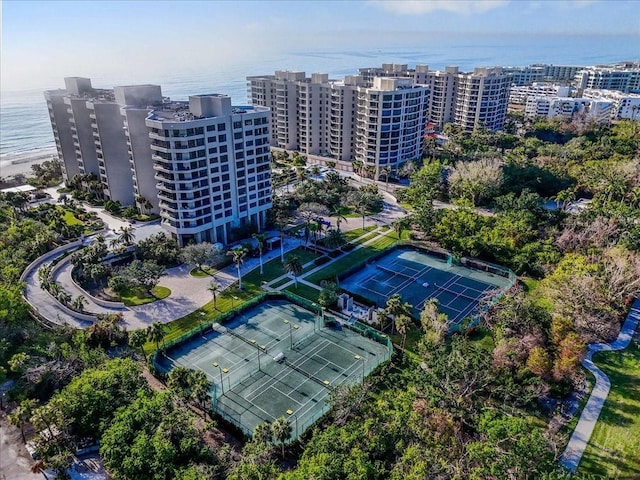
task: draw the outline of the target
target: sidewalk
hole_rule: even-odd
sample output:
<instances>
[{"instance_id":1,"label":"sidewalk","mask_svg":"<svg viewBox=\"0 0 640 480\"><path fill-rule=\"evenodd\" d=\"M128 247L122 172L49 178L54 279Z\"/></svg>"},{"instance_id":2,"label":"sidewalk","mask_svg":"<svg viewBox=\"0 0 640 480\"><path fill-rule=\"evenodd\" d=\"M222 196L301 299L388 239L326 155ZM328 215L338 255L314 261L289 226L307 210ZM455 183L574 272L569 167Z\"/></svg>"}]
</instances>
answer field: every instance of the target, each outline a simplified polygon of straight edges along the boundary
<instances>
[{"instance_id":1,"label":"sidewalk","mask_svg":"<svg viewBox=\"0 0 640 480\"><path fill-rule=\"evenodd\" d=\"M631 341L638 325L640 318L640 298L634 302L631 310L624 323L616 340L608 344L593 344L588 347L589 351L582 365L595 375L596 381L590 396L583 410L577 425L560 459L560 463L572 472L576 471L592 434L610 390L610 380L592 361L594 353L600 351L612 351L625 349Z\"/></svg>"}]
</instances>

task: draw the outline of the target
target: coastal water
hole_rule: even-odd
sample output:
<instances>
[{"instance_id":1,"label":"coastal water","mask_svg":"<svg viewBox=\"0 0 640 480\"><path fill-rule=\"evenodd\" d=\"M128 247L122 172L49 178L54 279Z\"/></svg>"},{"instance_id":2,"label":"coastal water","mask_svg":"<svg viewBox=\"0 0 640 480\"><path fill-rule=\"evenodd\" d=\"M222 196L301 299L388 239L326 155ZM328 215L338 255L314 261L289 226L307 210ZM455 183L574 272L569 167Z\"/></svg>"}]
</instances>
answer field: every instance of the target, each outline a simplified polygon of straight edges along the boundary
<instances>
[{"instance_id":1,"label":"coastal water","mask_svg":"<svg viewBox=\"0 0 640 480\"><path fill-rule=\"evenodd\" d=\"M92 76L93 86L105 88L120 84L153 83L162 85L163 94L177 100L186 99L190 93L224 93L231 96L234 104L247 104L246 75L272 74L276 69L328 73L331 78L340 78L347 74L357 73L358 68L379 66L384 63L428 64L431 69L440 69L448 65L458 65L464 72L480 66L527 65L533 63L544 63L578 65L590 65L640 59L640 43L637 36L465 36L439 36L431 38L417 38L414 45L389 47L345 48L338 50L322 50L276 54L250 63L239 59L231 64L219 65L203 65L199 71L176 68L173 74L158 76L148 75L143 78L124 78L114 72L104 71L101 76ZM0 166L9 161L7 155L50 147L54 146L43 90L64 87L62 77L56 84L43 84L41 88L27 91L0 91ZM83 72L69 72L69 76L86 74Z\"/></svg>"}]
</instances>

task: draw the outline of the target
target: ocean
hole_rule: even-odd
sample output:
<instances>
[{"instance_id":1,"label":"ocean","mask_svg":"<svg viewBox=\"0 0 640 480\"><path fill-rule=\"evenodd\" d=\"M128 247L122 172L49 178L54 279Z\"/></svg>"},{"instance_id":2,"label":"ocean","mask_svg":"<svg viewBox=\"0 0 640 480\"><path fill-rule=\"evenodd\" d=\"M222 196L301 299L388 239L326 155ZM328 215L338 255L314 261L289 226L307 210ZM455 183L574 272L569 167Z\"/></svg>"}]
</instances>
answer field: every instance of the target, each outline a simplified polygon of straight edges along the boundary
<instances>
[{"instance_id":1,"label":"ocean","mask_svg":"<svg viewBox=\"0 0 640 480\"><path fill-rule=\"evenodd\" d=\"M222 93L230 95L234 104L247 104L246 75L272 74L276 70L302 70L309 74L315 72L329 73L330 78L340 78L348 74L357 73L358 68L379 66L383 63L427 64L432 69L441 69L449 65L458 66L464 71L483 66L507 66L543 63L577 65L590 65L640 59L640 42L637 36L560 36L538 35L534 36L438 35L431 38L417 38L412 45L387 47L382 46L363 49L349 48L281 53L250 62L239 59L230 64L205 67L201 70L176 69L176 73L155 77L151 75L135 80L140 83L161 84L164 95L176 100L187 99L189 94L206 93ZM54 143L43 93L45 89L63 88L64 84L61 77L59 83L28 91L0 91L0 168L9 161L6 156L53 147ZM115 72L104 71L100 76L91 76L94 87L110 88L115 85L133 83L130 78L119 78ZM69 72L71 77L78 72Z\"/></svg>"}]
</instances>

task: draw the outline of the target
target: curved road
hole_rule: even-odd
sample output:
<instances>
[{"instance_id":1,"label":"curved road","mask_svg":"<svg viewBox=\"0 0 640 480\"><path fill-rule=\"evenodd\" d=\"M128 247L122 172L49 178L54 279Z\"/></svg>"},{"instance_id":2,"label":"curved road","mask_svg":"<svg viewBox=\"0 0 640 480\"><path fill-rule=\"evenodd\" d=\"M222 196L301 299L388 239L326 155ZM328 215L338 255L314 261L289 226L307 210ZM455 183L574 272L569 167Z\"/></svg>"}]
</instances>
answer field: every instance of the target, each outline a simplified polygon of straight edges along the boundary
<instances>
[{"instance_id":1,"label":"curved road","mask_svg":"<svg viewBox=\"0 0 640 480\"><path fill-rule=\"evenodd\" d=\"M592 361L593 353L600 351L613 351L626 349L634 335L640 318L640 298L634 302L631 310L624 323L616 340L608 344L590 344L588 353L582 365L594 374L596 380L595 385L581 415L577 425L559 462L570 471L575 472L581 460L610 389L610 380Z\"/></svg>"}]
</instances>

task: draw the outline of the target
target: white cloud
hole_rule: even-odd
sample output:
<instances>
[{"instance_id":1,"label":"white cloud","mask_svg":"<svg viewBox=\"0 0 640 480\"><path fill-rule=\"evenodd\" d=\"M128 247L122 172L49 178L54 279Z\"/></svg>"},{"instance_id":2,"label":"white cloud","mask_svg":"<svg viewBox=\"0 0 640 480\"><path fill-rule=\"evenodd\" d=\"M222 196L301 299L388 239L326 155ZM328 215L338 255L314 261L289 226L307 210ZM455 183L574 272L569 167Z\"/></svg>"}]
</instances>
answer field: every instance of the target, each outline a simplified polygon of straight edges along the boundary
<instances>
[{"instance_id":1,"label":"white cloud","mask_svg":"<svg viewBox=\"0 0 640 480\"><path fill-rule=\"evenodd\" d=\"M384 9L403 15L416 15L425 14L439 10L462 14L472 14L481 13L498 8L507 4L509 0L387 0L380 2L374 2L382 5Z\"/></svg>"}]
</instances>

